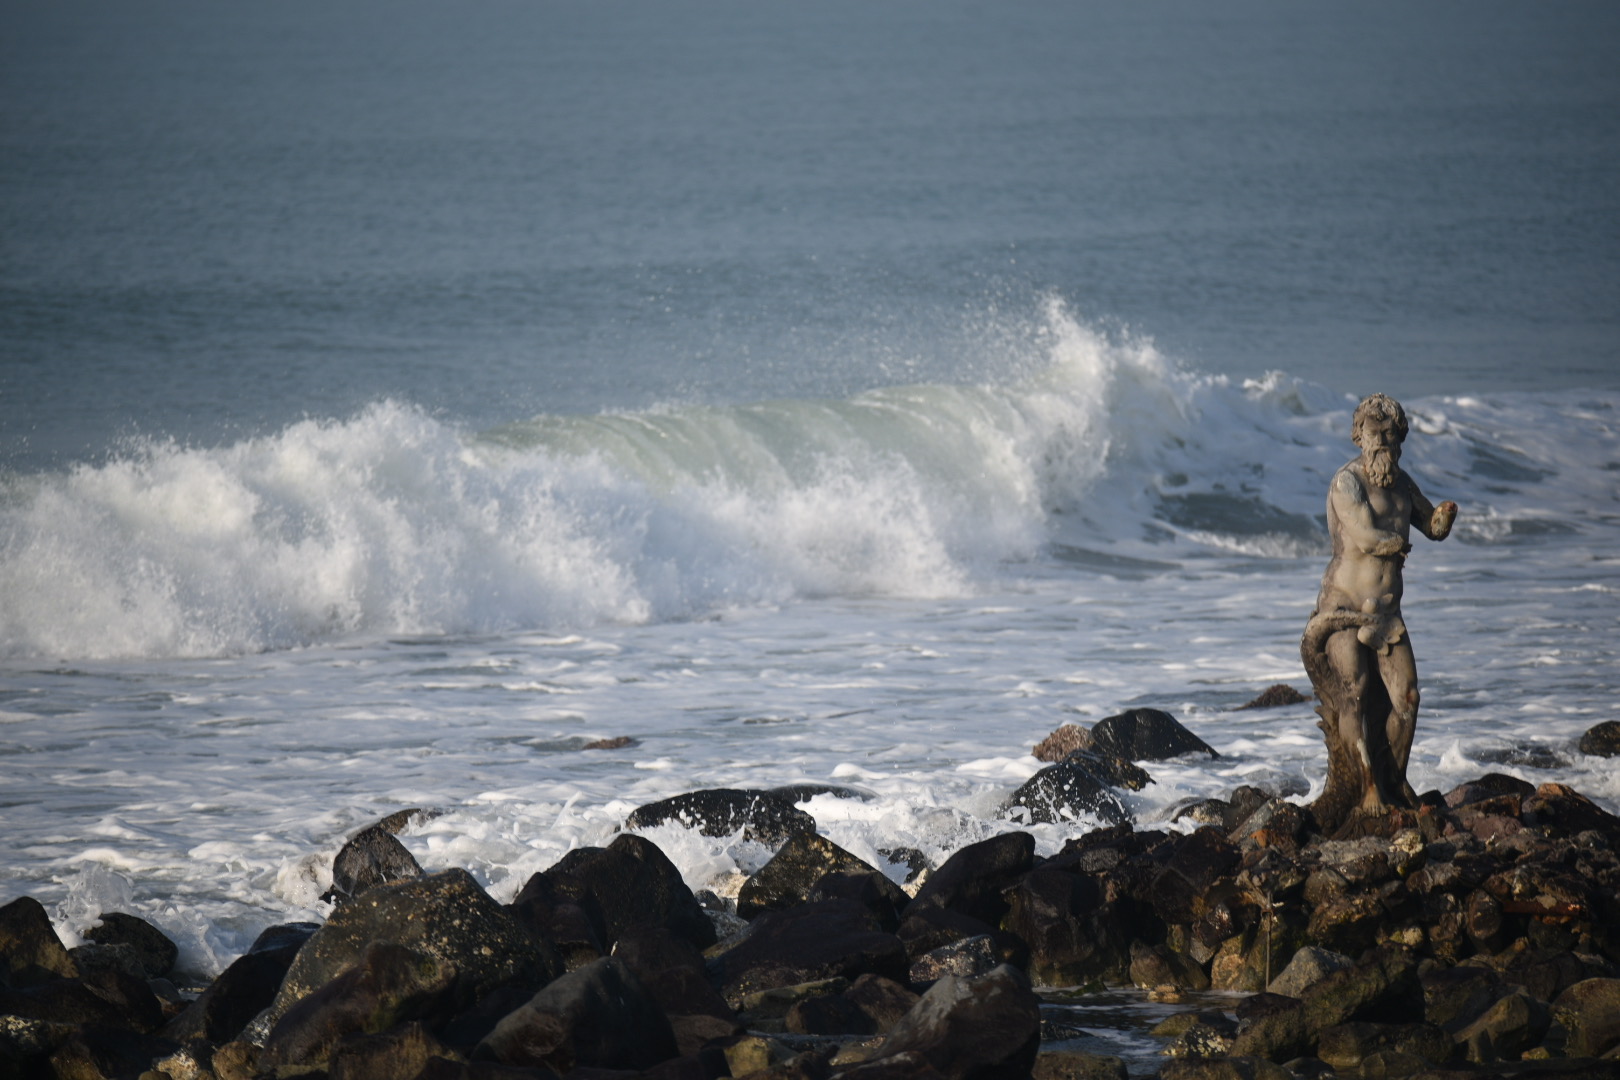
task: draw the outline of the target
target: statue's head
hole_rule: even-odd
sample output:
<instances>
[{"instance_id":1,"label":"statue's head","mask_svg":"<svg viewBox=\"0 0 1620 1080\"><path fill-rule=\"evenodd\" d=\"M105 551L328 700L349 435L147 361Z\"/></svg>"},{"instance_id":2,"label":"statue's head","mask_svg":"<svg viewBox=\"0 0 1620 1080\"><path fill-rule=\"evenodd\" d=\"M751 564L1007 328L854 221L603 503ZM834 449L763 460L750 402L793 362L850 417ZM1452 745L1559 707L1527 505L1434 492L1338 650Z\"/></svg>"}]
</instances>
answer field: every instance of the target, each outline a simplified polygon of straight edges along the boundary
<instances>
[{"instance_id":1,"label":"statue's head","mask_svg":"<svg viewBox=\"0 0 1620 1080\"><path fill-rule=\"evenodd\" d=\"M1401 448L1409 430L1408 420L1402 406L1389 396L1380 393L1371 395L1359 404L1353 416L1352 439L1362 452L1369 479L1378 486L1387 487L1392 483L1396 474Z\"/></svg>"}]
</instances>

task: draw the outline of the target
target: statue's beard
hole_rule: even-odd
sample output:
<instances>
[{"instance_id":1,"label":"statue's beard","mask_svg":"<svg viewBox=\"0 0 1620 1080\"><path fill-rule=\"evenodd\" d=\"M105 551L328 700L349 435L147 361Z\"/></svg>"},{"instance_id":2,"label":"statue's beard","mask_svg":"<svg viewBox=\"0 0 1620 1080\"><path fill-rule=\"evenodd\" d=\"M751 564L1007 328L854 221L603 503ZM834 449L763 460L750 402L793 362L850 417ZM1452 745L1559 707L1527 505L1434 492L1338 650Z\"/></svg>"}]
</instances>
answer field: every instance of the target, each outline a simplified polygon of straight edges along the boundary
<instances>
[{"instance_id":1,"label":"statue's beard","mask_svg":"<svg viewBox=\"0 0 1620 1080\"><path fill-rule=\"evenodd\" d=\"M1368 455L1365 466L1369 480L1376 486L1386 488L1393 484L1398 468L1396 459L1389 449L1381 447L1373 449Z\"/></svg>"}]
</instances>

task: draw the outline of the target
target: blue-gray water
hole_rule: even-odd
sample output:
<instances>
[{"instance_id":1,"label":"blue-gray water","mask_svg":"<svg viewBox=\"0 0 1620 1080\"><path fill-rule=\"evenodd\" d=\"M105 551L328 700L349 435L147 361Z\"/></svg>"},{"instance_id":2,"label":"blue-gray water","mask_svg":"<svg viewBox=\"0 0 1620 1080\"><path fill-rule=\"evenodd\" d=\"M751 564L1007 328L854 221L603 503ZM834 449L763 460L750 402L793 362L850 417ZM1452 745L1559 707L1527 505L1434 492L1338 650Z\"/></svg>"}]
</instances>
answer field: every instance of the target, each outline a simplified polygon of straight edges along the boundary
<instances>
[{"instance_id":1,"label":"blue-gray water","mask_svg":"<svg viewBox=\"0 0 1620 1080\"><path fill-rule=\"evenodd\" d=\"M97 454L128 433L220 441L392 397L480 427L543 413L852 393L884 384L1000 378L1045 296L1059 296L1083 322L1130 329L1194 369L1249 377L1277 368L1341 391L1409 394L1620 385L1620 7L1607 3L942 3L540 2L140 3L16 0L0 47L0 464L23 469Z\"/></svg>"}]
</instances>

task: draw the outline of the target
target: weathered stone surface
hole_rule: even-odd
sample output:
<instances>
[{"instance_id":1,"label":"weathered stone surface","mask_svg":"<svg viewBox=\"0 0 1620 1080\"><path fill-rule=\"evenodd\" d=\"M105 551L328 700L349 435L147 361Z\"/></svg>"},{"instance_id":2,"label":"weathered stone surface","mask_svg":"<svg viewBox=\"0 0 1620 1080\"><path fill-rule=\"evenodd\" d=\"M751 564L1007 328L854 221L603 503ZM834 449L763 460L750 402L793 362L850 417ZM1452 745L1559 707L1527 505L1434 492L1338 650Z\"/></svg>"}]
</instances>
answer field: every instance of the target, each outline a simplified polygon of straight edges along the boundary
<instances>
[{"instance_id":1,"label":"weathered stone surface","mask_svg":"<svg viewBox=\"0 0 1620 1080\"><path fill-rule=\"evenodd\" d=\"M1237 709L1241 710L1270 708L1307 703L1310 699L1291 686L1279 683L1269 687L1255 698Z\"/></svg>"},{"instance_id":2,"label":"weathered stone surface","mask_svg":"<svg viewBox=\"0 0 1620 1080\"><path fill-rule=\"evenodd\" d=\"M541 990L527 1004L505 1017L478 1047L477 1054L508 1064L545 1066L563 1074L579 1067L643 1070L678 1054L674 1032L653 998L624 964L609 956L562 976Z\"/></svg>"},{"instance_id":3,"label":"weathered stone surface","mask_svg":"<svg viewBox=\"0 0 1620 1080\"><path fill-rule=\"evenodd\" d=\"M0 981L15 987L25 986L55 978L76 978L79 972L52 926L43 906L31 897L23 896L0 908L0 959L4 964L5 979Z\"/></svg>"},{"instance_id":4,"label":"weathered stone surface","mask_svg":"<svg viewBox=\"0 0 1620 1080\"><path fill-rule=\"evenodd\" d=\"M1261 1058L1237 1056L1218 1058L1177 1058L1166 1062L1159 1072L1160 1080L1294 1080L1293 1075L1275 1063Z\"/></svg>"},{"instance_id":5,"label":"weathered stone surface","mask_svg":"<svg viewBox=\"0 0 1620 1080\"><path fill-rule=\"evenodd\" d=\"M173 969L178 953L178 947L154 925L136 916L120 912L105 912L100 917L101 921L84 932L84 937L89 941L101 945L128 947L135 961L133 973L148 979L167 977Z\"/></svg>"},{"instance_id":6,"label":"weathered stone surface","mask_svg":"<svg viewBox=\"0 0 1620 1080\"><path fill-rule=\"evenodd\" d=\"M695 829L705 836L725 837L741 832L745 838L772 846L779 845L798 832L816 832L815 818L797 808L793 800L765 791L733 789L703 789L647 804L632 812L626 821L626 829L643 829L668 822Z\"/></svg>"},{"instance_id":7,"label":"weathered stone surface","mask_svg":"<svg viewBox=\"0 0 1620 1080\"><path fill-rule=\"evenodd\" d=\"M1317 1057L1340 1070L1359 1070L1366 1060L1376 1054L1394 1052L1417 1058L1430 1065L1442 1063L1451 1055L1452 1040L1436 1026L1423 1023L1407 1023L1381 1024L1355 1022L1326 1028L1319 1035Z\"/></svg>"},{"instance_id":8,"label":"weathered stone surface","mask_svg":"<svg viewBox=\"0 0 1620 1080\"><path fill-rule=\"evenodd\" d=\"M1468 1060L1479 1063L1519 1060L1524 1052L1540 1044L1546 1035L1551 1022L1550 1006L1522 992L1514 992L1500 998L1470 1023L1455 1033L1455 1041L1463 1047Z\"/></svg>"},{"instance_id":9,"label":"weathered stone surface","mask_svg":"<svg viewBox=\"0 0 1620 1080\"><path fill-rule=\"evenodd\" d=\"M1569 1057L1597 1057L1606 1055L1620 1043L1620 979L1596 978L1580 982L1564 990L1552 1004L1553 1019L1565 1032L1564 1051Z\"/></svg>"},{"instance_id":10,"label":"weathered stone surface","mask_svg":"<svg viewBox=\"0 0 1620 1080\"><path fill-rule=\"evenodd\" d=\"M1257 1057L1273 1061L1294 1059L1314 1048L1314 1032L1309 1028L1303 1002L1296 998L1270 993L1258 993L1241 1001L1236 1009L1238 1028L1231 1050L1232 1055L1243 1057Z\"/></svg>"},{"instance_id":11,"label":"weathered stone surface","mask_svg":"<svg viewBox=\"0 0 1620 1080\"><path fill-rule=\"evenodd\" d=\"M1128 761L1160 761L1196 752L1216 759L1221 755L1168 713L1152 708L1138 708L1099 720L1091 729L1093 749L1101 754L1117 756Z\"/></svg>"},{"instance_id":12,"label":"weathered stone surface","mask_svg":"<svg viewBox=\"0 0 1620 1080\"><path fill-rule=\"evenodd\" d=\"M1620 756L1620 721L1611 720L1602 722L1588 729L1581 737L1578 743L1579 752L1589 756L1609 758Z\"/></svg>"},{"instance_id":13,"label":"weathered stone surface","mask_svg":"<svg viewBox=\"0 0 1620 1080\"><path fill-rule=\"evenodd\" d=\"M871 1019L875 1033L883 1033L893 1027L919 1000L919 995L894 980L873 974L865 974L858 977L844 996Z\"/></svg>"},{"instance_id":14,"label":"weathered stone surface","mask_svg":"<svg viewBox=\"0 0 1620 1080\"><path fill-rule=\"evenodd\" d=\"M1423 998L1417 975L1417 964L1407 950L1391 946L1380 946L1354 967L1332 973L1304 993L1307 1027L1316 1031L1357 1020L1375 1022L1404 1022L1422 1014Z\"/></svg>"},{"instance_id":15,"label":"weathered stone surface","mask_svg":"<svg viewBox=\"0 0 1620 1080\"><path fill-rule=\"evenodd\" d=\"M78 979L55 979L15 989L0 988L0 1014L53 1023L146 1033L156 1030L162 1023L161 1008L145 982L115 971L94 972Z\"/></svg>"},{"instance_id":16,"label":"weathered stone surface","mask_svg":"<svg viewBox=\"0 0 1620 1080\"><path fill-rule=\"evenodd\" d=\"M173 1053L179 1048L173 1043L159 1037L126 1030L82 1027L50 1055L47 1075L64 1080L104 1080L140 1075L155 1060Z\"/></svg>"},{"instance_id":17,"label":"weathered stone surface","mask_svg":"<svg viewBox=\"0 0 1620 1080\"><path fill-rule=\"evenodd\" d=\"M904 910L909 906L910 898L901 888L880 871L855 873L832 873L822 876L814 885L806 897L807 901L843 899L857 903L871 911L883 929L893 931L898 929Z\"/></svg>"},{"instance_id":18,"label":"weathered stone surface","mask_svg":"<svg viewBox=\"0 0 1620 1080\"><path fill-rule=\"evenodd\" d=\"M1454 1036L1482 1015L1499 999L1511 991L1503 985L1501 977L1494 969L1472 963L1450 968L1433 968L1423 973L1420 980L1425 1000L1424 1016L1427 1021L1435 1024Z\"/></svg>"},{"instance_id":19,"label":"weathered stone surface","mask_svg":"<svg viewBox=\"0 0 1620 1080\"><path fill-rule=\"evenodd\" d=\"M411 1023L385 1033L352 1037L339 1044L331 1056L328 1071L328 1080L397 1080L418 1075L431 1059L438 1058L453 1060L459 1056L437 1039L421 1023Z\"/></svg>"},{"instance_id":20,"label":"weathered stone surface","mask_svg":"<svg viewBox=\"0 0 1620 1080\"><path fill-rule=\"evenodd\" d=\"M1086 750L1091 748L1092 742L1089 730L1077 724L1064 724L1057 728L1032 749L1032 755L1038 760L1050 763L1059 761L1076 750Z\"/></svg>"},{"instance_id":21,"label":"weathered stone surface","mask_svg":"<svg viewBox=\"0 0 1620 1080\"><path fill-rule=\"evenodd\" d=\"M643 926L663 926L702 949L715 942L714 926L682 878L679 871L654 843L636 834L620 834L605 848L575 848L543 873L558 898L575 903L585 912L603 948L610 951L613 943L624 931Z\"/></svg>"},{"instance_id":22,"label":"weathered stone surface","mask_svg":"<svg viewBox=\"0 0 1620 1080\"><path fill-rule=\"evenodd\" d=\"M276 925L263 931L246 953L236 959L186 1009L167 1023L162 1032L167 1038L180 1042L203 1039L220 1046L238 1037L249 1022L274 1001L283 979L301 947L318 928L315 923Z\"/></svg>"},{"instance_id":23,"label":"weathered stone surface","mask_svg":"<svg viewBox=\"0 0 1620 1080\"><path fill-rule=\"evenodd\" d=\"M1553 837L1572 837L1589 830L1599 832L1607 838L1612 847L1620 843L1620 819L1597 806L1584 796L1563 784L1549 783L1540 786L1535 794L1524 799L1522 817L1525 824L1537 826Z\"/></svg>"},{"instance_id":24,"label":"weathered stone surface","mask_svg":"<svg viewBox=\"0 0 1620 1080\"><path fill-rule=\"evenodd\" d=\"M461 1004L470 1005L503 984L542 985L556 974L556 962L512 915L490 898L466 871L457 869L379 885L335 911L329 920L300 948L264 1021L274 1024L293 1005L355 963L373 943L399 944L455 973L453 996Z\"/></svg>"},{"instance_id":25,"label":"weathered stone surface","mask_svg":"<svg viewBox=\"0 0 1620 1080\"><path fill-rule=\"evenodd\" d=\"M871 913L850 901L815 902L785 911L764 913L755 920L750 932L733 946L711 960L711 973L727 1002L735 1008L743 997L758 991L836 977L852 979L869 972L900 981L906 980L909 963L903 943L895 935L881 931Z\"/></svg>"},{"instance_id":26,"label":"weathered stone surface","mask_svg":"<svg viewBox=\"0 0 1620 1080\"><path fill-rule=\"evenodd\" d=\"M1129 921L1118 917L1117 904L1104 902L1102 886L1092 877L1041 868L1026 875L1005 894L1012 905L1002 924L1028 944L1030 973L1037 982L1051 986L1081 985L1096 979L1120 981L1126 978L1130 961Z\"/></svg>"},{"instance_id":27,"label":"weathered stone surface","mask_svg":"<svg viewBox=\"0 0 1620 1080\"><path fill-rule=\"evenodd\" d=\"M1311 986L1319 982L1331 973L1353 966L1353 960L1343 954L1315 946L1304 946L1297 951L1287 965L1266 989L1270 993L1298 998Z\"/></svg>"},{"instance_id":28,"label":"weathered stone surface","mask_svg":"<svg viewBox=\"0 0 1620 1080\"><path fill-rule=\"evenodd\" d=\"M746 919L768 910L778 910L803 903L823 876L832 873L876 873L876 869L823 836L813 832L800 832L790 837L769 861L751 876L742 886L737 897L737 914Z\"/></svg>"},{"instance_id":29,"label":"weathered stone surface","mask_svg":"<svg viewBox=\"0 0 1620 1080\"><path fill-rule=\"evenodd\" d=\"M984 976L971 979L941 978L893 1028L880 1051L870 1060L874 1063L908 1053L918 1054L949 1080L1027 1080L1038 1054L1040 1025L1039 1001L1022 972L1005 964Z\"/></svg>"},{"instance_id":30,"label":"weathered stone surface","mask_svg":"<svg viewBox=\"0 0 1620 1080\"><path fill-rule=\"evenodd\" d=\"M1014 832L999 835L964 847L954 853L930 875L909 905L908 914L931 907L949 908L995 926L1007 911L1008 903L1002 896L1002 891L1034 867L1034 836L1023 832Z\"/></svg>"},{"instance_id":31,"label":"weathered stone surface","mask_svg":"<svg viewBox=\"0 0 1620 1080\"><path fill-rule=\"evenodd\" d=\"M613 955L633 973L668 1016L704 1014L730 1020L733 1012L707 978L704 958L690 942L661 927L641 927L625 932L616 943Z\"/></svg>"},{"instance_id":32,"label":"weathered stone surface","mask_svg":"<svg viewBox=\"0 0 1620 1080\"><path fill-rule=\"evenodd\" d=\"M987 934L968 938L939 947L913 959L908 972L909 983L918 987L944 977L970 978L987 974L1003 962L994 938Z\"/></svg>"},{"instance_id":33,"label":"weathered stone surface","mask_svg":"<svg viewBox=\"0 0 1620 1080\"><path fill-rule=\"evenodd\" d=\"M259 1061L263 1067L324 1067L338 1043L348 1036L378 1034L406 1022L447 1012L445 1005L457 975L452 965L396 944L381 942L369 946L358 961L290 1005L270 1029Z\"/></svg>"},{"instance_id":34,"label":"weathered stone surface","mask_svg":"<svg viewBox=\"0 0 1620 1080\"><path fill-rule=\"evenodd\" d=\"M1032 1080L1128 1080L1128 1072L1124 1061L1119 1057L1089 1053L1077 1050L1043 1050L1037 1057L1032 1072Z\"/></svg>"},{"instance_id":35,"label":"weathered stone surface","mask_svg":"<svg viewBox=\"0 0 1620 1080\"><path fill-rule=\"evenodd\" d=\"M343 903L376 885L421 875L421 869L414 857L390 831L377 824L361 830L348 840L334 858L332 870L332 887L323 898L334 903Z\"/></svg>"},{"instance_id":36,"label":"weathered stone surface","mask_svg":"<svg viewBox=\"0 0 1620 1080\"><path fill-rule=\"evenodd\" d=\"M1210 988L1210 976L1205 970L1185 955L1177 952L1164 945L1151 946L1137 940L1131 944L1130 979L1138 987L1149 989L1167 985L1183 990L1201 991Z\"/></svg>"},{"instance_id":37,"label":"weathered stone surface","mask_svg":"<svg viewBox=\"0 0 1620 1080\"><path fill-rule=\"evenodd\" d=\"M1205 1058L1226 1056L1230 1051L1238 1026L1221 1011L1212 1009L1183 1015L1172 1019L1182 1021L1176 1024L1172 1042L1164 1048L1163 1053L1170 1057ZM1169 1021L1154 1028L1154 1034L1168 1034Z\"/></svg>"},{"instance_id":38,"label":"weathered stone surface","mask_svg":"<svg viewBox=\"0 0 1620 1080\"><path fill-rule=\"evenodd\" d=\"M1025 823L1054 823L1079 821L1090 817L1109 824L1131 821L1129 809L1115 789L1135 780L1113 763L1119 759L1102 758L1087 751L1077 751L1061 761L1043 768L1018 788L999 809L1002 816Z\"/></svg>"}]
</instances>

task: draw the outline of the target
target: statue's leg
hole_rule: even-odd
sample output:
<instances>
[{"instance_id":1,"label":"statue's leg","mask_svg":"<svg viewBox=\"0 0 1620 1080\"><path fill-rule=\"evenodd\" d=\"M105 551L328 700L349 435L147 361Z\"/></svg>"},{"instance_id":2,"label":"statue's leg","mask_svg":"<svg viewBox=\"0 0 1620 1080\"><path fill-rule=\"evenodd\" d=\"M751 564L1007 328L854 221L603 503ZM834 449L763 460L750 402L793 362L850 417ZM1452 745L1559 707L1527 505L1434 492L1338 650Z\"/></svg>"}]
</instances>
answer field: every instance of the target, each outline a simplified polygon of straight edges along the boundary
<instances>
[{"instance_id":1,"label":"statue's leg","mask_svg":"<svg viewBox=\"0 0 1620 1080\"><path fill-rule=\"evenodd\" d=\"M1379 658L1379 672L1386 688L1391 705L1385 728L1396 775L1388 779L1396 790L1402 791L1408 800L1414 800L1412 789L1405 778L1415 731L1420 695L1414 656L1409 641L1404 640L1393 645L1386 654Z\"/></svg>"},{"instance_id":2,"label":"statue's leg","mask_svg":"<svg viewBox=\"0 0 1620 1080\"><path fill-rule=\"evenodd\" d=\"M1368 745L1366 705L1373 672L1370 651L1360 643L1354 629L1338 631L1328 638L1324 650L1333 668L1343 682L1344 694L1343 706L1337 713L1339 737L1344 747L1354 753L1361 779L1360 805L1363 810L1378 811L1383 809L1381 795L1373 779L1377 774L1373 759L1373 748Z\"/></svg>"}]
</instances>

